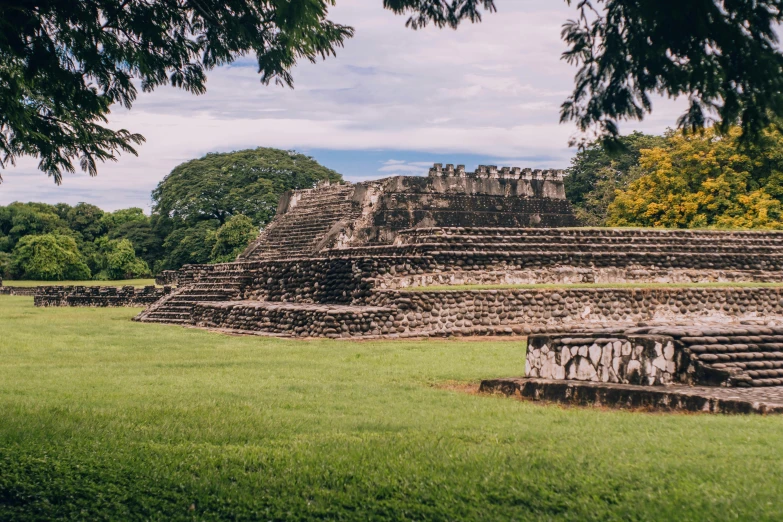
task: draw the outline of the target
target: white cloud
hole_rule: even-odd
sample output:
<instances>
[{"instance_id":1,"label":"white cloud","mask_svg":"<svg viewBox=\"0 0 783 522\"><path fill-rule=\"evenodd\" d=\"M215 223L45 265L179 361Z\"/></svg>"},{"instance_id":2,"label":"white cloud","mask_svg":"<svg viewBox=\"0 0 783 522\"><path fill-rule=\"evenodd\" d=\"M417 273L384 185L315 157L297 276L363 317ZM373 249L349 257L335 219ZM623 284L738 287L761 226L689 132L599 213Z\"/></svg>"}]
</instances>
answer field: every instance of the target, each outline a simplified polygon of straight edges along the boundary
<instances>
[{"instance_id":1,"label":"white cloud","mask_svg":"<svg viewBox=\"0 0 783 522\"><path fill-rule=\"evenodd\" d=\"M66 174L64 186L57 189L28 159L4 173L5 183L0 186L0 205L14 200L89 201L108 209L132 205L148 206L150 190L178 163L214 151L226 151L259 146L353 150L379 149L469 154L507 158L550 157L536 164L520 162L519 167L566 167L573 152L566 147L575 127L559 124L559 106L571 89L575 70L560 60L564 45L559 38L561 24L574 13L565 3L548 0L504 0L498 3L499 13L486 15L482 24L466 24L456 31L429 28L415 32L404 27L405 19L382 9L382 0L339 0L331 18L355 26L357 33L335 57L316 64L303 63L294 68L295 90L261 85L252 58L210 73L207 94L197 97L173 88L161 88L151 94L141 94L131 112L119 108L111 115L111 125L142 133L148 141L139 148L140 157L122 156L119 162L100 166L98 178ZM658 132L675 123L677 105L663 100L650 120L626 127ZM382 164L380 172L426 173L428 166L405 162ZM379 168L368 170L369 177Z\"/></svg>"}]
</instances>

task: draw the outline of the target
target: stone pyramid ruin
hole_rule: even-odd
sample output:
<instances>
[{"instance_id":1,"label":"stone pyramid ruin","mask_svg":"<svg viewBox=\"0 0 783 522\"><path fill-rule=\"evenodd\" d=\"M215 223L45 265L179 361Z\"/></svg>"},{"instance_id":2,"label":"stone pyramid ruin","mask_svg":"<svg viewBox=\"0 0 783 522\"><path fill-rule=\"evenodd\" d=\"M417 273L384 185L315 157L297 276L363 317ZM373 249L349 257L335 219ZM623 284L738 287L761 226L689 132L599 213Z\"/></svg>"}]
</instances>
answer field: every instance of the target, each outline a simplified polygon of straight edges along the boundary
<instances>
[{"instance_id":1,"label":"stone pyramid ruin","mask_svg":"<svg viewBox=\"0 0 783 522\"><path fill-rule=\"evenodd\" d=\"M727 387L771 387L783 385L783 287L760 284L783 282L783 233L774 231L739 231L579 228L564 193L563 172L481 166L473 173L459 166L435 164L426 177L401 176L367 182L324 185L283 195L275 218L234 263L185 266L176 273L177 288L141 313L136 320L286 337L387 338L468 335L522 335L530 337L525 386L498 381L501 390L531 387L532 381L580 382L616 386L705 385ZM646 289L645 283L706 283L701 286L657 286ZM510 285L514 288L470 288L463 285ZM519 284L554 284L567 286L525 288ZM717 282L746 283L742 285L709 286ZM545 389L533 386L532 395Z\"/></svg>"},{"instance_id":2,"label":"stone pyramid ruin","mask_svg":"<svg viewBox=\"0 0 783 522\"><path fill-rule=\"evenodd\" d=\"M475 172L466 172L464 166L435 164L426 177L401 176L354 184L324 184L309 190L289 191L281 197L275 219L237 260L257 260L308 256L329 248L344 248L369 245L391 244L402 230L426 227L501 227L506 228L575 226L576 222L570 205L565 196L562 171L479 166Z\"/></svg>"}]
</instances>

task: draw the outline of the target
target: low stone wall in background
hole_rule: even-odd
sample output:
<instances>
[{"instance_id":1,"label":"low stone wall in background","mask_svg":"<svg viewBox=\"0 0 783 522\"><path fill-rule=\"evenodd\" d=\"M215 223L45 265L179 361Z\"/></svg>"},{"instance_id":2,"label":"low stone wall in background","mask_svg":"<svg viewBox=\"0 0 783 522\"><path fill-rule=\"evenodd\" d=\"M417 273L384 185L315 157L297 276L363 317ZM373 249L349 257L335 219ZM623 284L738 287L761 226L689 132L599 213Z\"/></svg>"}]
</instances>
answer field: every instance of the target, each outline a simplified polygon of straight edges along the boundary
<instances>
[{"instance_id":1,"label":"low stone wall in background","mask_svg":"<svg viewBox=\"0 0 783 522\"><path fill-rule=\"evenodd\" d=\"M0 295L4 295L25 296L30 297L34 296L38 287L24 287L4 286L0 286Z\"/></svg>"},{"instance_id":2,"label":"low stone wall in background","mask_svg":"<svg viewBox=\"0 0 783 522\"><path fill-rule=\"evenodd\" d=\"M171 292L171 287L162 287L148 286L141 288L136 288L132 286L117 287L63 286L42 286L37 288L34 298L35 307L62 306L107 307L145 307L150 305Z\"/></svg>"}]
</instances>

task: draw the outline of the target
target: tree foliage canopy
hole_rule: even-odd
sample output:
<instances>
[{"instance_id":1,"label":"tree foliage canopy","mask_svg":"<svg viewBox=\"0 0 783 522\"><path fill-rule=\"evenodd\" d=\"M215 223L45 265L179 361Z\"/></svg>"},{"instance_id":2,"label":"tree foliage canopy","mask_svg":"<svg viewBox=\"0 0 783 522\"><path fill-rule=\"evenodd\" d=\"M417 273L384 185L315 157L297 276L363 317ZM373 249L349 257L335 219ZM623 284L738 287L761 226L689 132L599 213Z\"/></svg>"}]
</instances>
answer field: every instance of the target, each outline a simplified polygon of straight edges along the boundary
<instances>
[{"instance_id":1,"label":"tree foliage canopy","mask_svg":"<svg viewBox=\"0 0 783 522\"><path fill-rule=\"evenodd\" d=\"M205 91L206 71L249 53L255 54L262 83L275 81L292 86L290 70L299 59L315 60L335 53L335 49L354 33L352 28L326 20L327 10L334 0L232 0L221 2L213 0L158 0L154 2L139 0L69 0L54 2L33 2L10 0L0 4L0 162L13 162L18 156L39 156L39 167L60 183L62 171L74 172L73 159L78 159L82 169L95 176L98 161L114 160L116 152L135 153L134 147L144 138L125 130L114 131L103 125L113 102L130 108L137 95L137 80L144 92L168 83L199 95Z\"/></svg>"},{"instance_id":2,"label":"tree foliage canopy","mask_svg":"<svg viewBox=\"0 0 783 522\"><path fill-rule=\"evenodd\" d=\"M150 274L149 262L154 262L160 255L160 240L152 233L151 218L144 215L141 209L128 209L108 213L93 205L80 203L72 207L65 204L50 205L41 203L13 203L0 209L0 277L9 277L53 280L72 279L87 279L93 276L104 279L121 279L129 276L138 277ZM126 220L133 215L133 220Z\"/></svg>"},{"instance_id":3,"label":"tree foliage canopy","mask_svg":"<svg viewBox=\"0 0 783 522\"><path fill-rule=\"evenodd\" d=\"M97 275L98 279L114 280L125 279L129 279L151 275L150 269L146 262L141 259L137 258L133 243L127 239L118 239L110 240L103 237L99 243L99 247L101 254L99 264L100 271Z\"/></svg>"},{"instance_id":4,"label":"tree foliage canopy","mask_svg":"<svg viewBox=\"0 0 783 522\"><path fill-rule=\"evenodd\" d=\"M665 137L646 135L638 132L618 138L621 147L607 151L603 139L591 143L578 152L571 162L565 181L566 196L573 205L577 217L582 224L588 226L606 226L608 205L614 200L616 191L627 187L634 176L633 168L637 166L642 149L665 145Z\"/></svg>"},{"instance_id":5,"label":"tree foliage canopy","mask_svg":"<svg viewBox=\"0 0 783 522\"><path fill-rule=\"evenodd\" d=\"M579 66L573 94L561 107L562 121L574 120L582 131L597 127L604 136L614 139L618 136L617 121L624 119L640 120L653 109L649 95L688 96L690 106L677 122L680 127L690 130L701 130L715 117L719 122L718 131L724 132L739 121L744 141L755 139L777 117L783 116L783 55L780 51L776 29L783 20L783 2L778 0L566 0L576 4L579 16L564 25L562 35L569 48L564 57L568 62Z\"/></svg>"},{"instance_id":6,"label":"tree foliage canopy","mask_svg":"<svg viewBox=\"0 0 783 522\"><path fill-rule=\"evenodd\" d=\"M39 167L60 184L63 172L74 172L74 161L93 176L100 161L115 161L119 152L133 153L144 137L123 129L114 131L105 125L112 103L131 108L140 88L146 92L166 83L199 94L205 91L206 72L248 54L255 54L261 81L293 85L291 70L297 61L326 58L354 34L353 28L328 21L328 9L336 0L231 0L223 3L212 0L69 0L31 3L21 0L0 2L0 167L22 156L40 157ZM744 141L755 140L768 125L783 116L783 59L775 30L783 19L783 1L775 0L565 0L576 8L577 16L563 25L562 36L569 48L562 57L578 67L574 91L561 107L561 121L574 121L581 130L599 133L616 147L619 120L641 119L652 110L650 95L688 96L690 106L677 124L693 131L718 120L722 133L738 121ZM493 12L504 0L383 0L384 8L409 16L407 25L415 29L428 26L457 28L462 21L480 22L482 11Z\"/></svg>"},{"instance_id":7,"label":"tree foliage canopy","mask_svg":"<svg viewBox=\"0 0 783 522\"><path fill-rule=\"evenodd\" d=\"M758 142L749 147L739 147L742 131L739 127L734 127L724 136L715 127L700 135L688 136L672 133L667 138L665 146L642 150L640 156L637 177L624 191L620 191L608 209L608 224L615 226L645 226L675 228L783 228L783 136L776 130L764 130Z\"/></svg>"},{"instance_id":8,"label":"tree foliage canopy","mask_svg":"<svg viewBox=\"0 0 783 522\"><path fill-rule=\"evenodd\" d=\"M215 242L212 249L211 258L212 262L229 262L234 261L237 257L258 235L258 229L248 217L240 214L232 217L215 232Z\"/></svg>"},{"instance_id":9,"label":"tree foliage canopy","mask_svg":"<svg viewBox=\"0 0 783 522\"><path fill-rule=\"evenodd\" d=\"M152 194L155 214L192 223L202 220L215 220L221 226L232 216L240 214L249 217L255 225L262 226L273 218L280 195L287 190L311 188L320 180L339 181L343 178L340 174L321 165L311 158L295 152L269 148L259 148L228 153L213 153L179 165L161 181Z\"/></svg>"},{"instance_id":10,"label":"tree foliage canopy","mask_svg":"<svg viewBox=\"0 0 783 522\"><path fill-rule=\"evenodd\" d=\"M16 277L35 280L49 281L68 280L85 280L91 277L90 271L79 251L75 241L72 237L53 234L23 236L14 249L11 271Z\"/></svg>"}]
</instances>

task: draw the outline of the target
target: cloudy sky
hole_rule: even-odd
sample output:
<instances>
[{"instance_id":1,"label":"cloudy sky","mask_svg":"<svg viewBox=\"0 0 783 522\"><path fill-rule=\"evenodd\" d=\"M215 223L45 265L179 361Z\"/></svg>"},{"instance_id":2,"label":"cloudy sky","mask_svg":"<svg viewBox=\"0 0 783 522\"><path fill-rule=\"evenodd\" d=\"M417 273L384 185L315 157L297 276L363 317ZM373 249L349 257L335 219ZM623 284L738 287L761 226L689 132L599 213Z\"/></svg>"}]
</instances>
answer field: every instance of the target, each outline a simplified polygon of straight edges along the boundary
<instances>
[{"instance_id":1,"label":"cloudy sky","mask_svg":"<svg viewBox=\"0 0 783 522\"><path fill-rule=\"evenodd\" d=\"M566 168L574 152L566 144L575 131L572 125L558 123L558 107L571 90L575 70L559 59L565 45L558 39L562 23L575 13L566 3L550 0L497 0L498 12L484 17L482 24L461 26L457 31L432 29L413 31L405 28L405 19L382 9L382 0L339 0L329 18L356 28L356 35L336 57L316 64L300 63L294 71L295 89L260 85L252 58L210 72L206 95L194 96L168 86L140 96L130 112L118 107L111 116L111 126L141 133L147 138L137 157L125 155L116 163L101 165L97 179L81 173L66 176L60 188L36 169L35 160L26 160L3 172L4 182L0 187L0 205L14 201L89 202L108 210L135 206L150 209L150 191L176 164L215 151L222 152L264 146L299 150L343 174L347 180L357 181L399 174L424 174L433 162L500 165L539 168ZM652 116L641 123L628 123L622 131L661 132L676 122L679 103L660 99Z\"/></svg>"}]
</instances>

